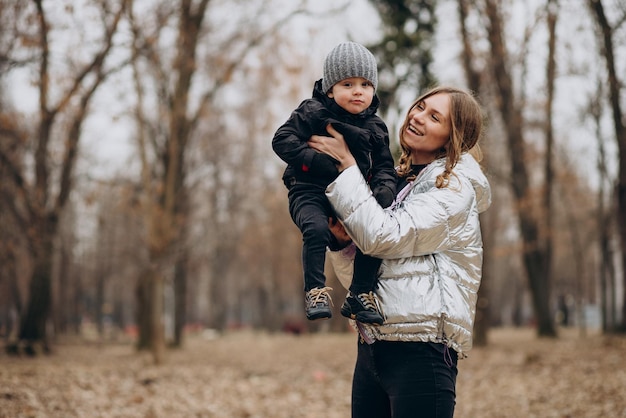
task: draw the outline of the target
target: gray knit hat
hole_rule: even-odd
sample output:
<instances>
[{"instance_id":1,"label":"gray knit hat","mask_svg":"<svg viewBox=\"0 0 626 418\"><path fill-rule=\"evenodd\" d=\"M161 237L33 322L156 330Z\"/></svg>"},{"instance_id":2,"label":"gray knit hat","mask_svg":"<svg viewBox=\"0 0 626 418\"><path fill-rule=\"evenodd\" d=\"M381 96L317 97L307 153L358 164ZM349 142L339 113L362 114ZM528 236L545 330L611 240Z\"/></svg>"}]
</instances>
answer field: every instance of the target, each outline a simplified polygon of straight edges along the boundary
<instances>
[{"instance_id":1,"label":"gray knit hat","mask_svg":"<svg viewBox=\"0 0 626 418\"><path fill-rule=\"evenodd\" d=\"M329 91L336 83L342 80L353 77L363 77L372 83L375 91L377 88L378 80L376 59L370 51L362 45L354 42L346 42L338 45L330 51L325 60L323 70L322 88L325 93Z\"/></svg>"}]
</instances>

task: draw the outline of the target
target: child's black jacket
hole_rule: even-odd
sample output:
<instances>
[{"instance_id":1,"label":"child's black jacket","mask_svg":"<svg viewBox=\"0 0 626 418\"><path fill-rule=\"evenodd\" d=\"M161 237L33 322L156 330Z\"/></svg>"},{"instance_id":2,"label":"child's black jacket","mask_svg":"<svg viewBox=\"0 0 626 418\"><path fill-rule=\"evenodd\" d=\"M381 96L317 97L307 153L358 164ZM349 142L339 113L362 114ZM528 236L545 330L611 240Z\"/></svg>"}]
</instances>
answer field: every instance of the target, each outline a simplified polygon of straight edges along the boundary
<instances>
[{"instance_id":1,"label":"child's black jacket","mask_svg":"<svg viewBox=\"0 0 626 418\"><path fill-rule=\"evenodd\" d=\"M357 115L349 113L336 104L334 100L322 92L320 79L315 84L312 98L304 100L292 113L288 120L276 131L272 143L273 151L288 164L283 175L283 180L288 188L296 184L308 183L315 185L314 189L327 186L338 174L334 159L309 147L307 142L312 135L329 135L325 128L329 123L342 134L361 171L370 184L371 189L382 207L388 207L396 193L396 175L393 158L389 149L389 137L388 130L382 119L375 114L379 105L379 99L376 95L369 108Z\"/></svg>"}]
</instances>

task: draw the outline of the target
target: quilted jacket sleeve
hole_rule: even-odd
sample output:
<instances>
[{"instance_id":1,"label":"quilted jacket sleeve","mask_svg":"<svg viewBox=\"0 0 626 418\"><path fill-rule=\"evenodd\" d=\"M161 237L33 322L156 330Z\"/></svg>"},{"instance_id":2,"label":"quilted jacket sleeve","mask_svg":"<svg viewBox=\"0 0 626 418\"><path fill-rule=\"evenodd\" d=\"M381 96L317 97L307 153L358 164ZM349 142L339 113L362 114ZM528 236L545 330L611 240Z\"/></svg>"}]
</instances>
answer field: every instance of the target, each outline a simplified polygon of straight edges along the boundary
<instances>
[{"instance_id":1,"label":"quilted jacket sleeve","mask_svg":"<svg viewBox=\"0 0 626 418\"><path fill-rule=\"evenodd\" d=\"M328 186L326 193L337 215L356 244L364 253L386 259L410 257L440 252L458 245L465 238L466 222L470 211L477 210L476 193L472 182L463 175L452 176L450 186L440 189L434 187L434 180L441 167L434 163L425 170L430 170L431 176L414 187L401 204L392 209L384 209L376 202L365 181L356 167L348 168L332 183Z\"/></svg>"}]
</instances>

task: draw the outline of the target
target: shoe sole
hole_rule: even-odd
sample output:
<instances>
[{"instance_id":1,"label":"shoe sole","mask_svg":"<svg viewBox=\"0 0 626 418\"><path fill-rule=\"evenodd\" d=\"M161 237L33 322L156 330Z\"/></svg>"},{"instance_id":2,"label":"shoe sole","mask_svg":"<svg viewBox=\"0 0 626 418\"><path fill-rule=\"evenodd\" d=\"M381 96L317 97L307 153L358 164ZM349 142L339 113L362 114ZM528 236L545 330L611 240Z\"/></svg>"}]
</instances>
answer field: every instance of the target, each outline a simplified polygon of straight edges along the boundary
<instances>
[{"instance_id":1,"label":"shoe sole","mask_svg":"<svg viewBox=\"0 0 626 418\"><path fill-rule=\"evenodd\" d=\"M307 319L310 320L324 319L328 319L332 318L332 313L322 312L321 313L311 314L312 315L306 314Z\"/></svg>"}]
</instances>

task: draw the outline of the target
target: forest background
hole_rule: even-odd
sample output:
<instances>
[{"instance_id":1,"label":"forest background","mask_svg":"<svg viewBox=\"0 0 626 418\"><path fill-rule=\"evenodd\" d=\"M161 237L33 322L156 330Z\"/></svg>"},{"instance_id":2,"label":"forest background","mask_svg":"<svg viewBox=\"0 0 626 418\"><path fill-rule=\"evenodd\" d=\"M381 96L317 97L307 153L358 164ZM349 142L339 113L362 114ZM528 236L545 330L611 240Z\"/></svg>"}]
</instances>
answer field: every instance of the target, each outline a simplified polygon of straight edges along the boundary
<instances>
[{"instance_id":1,"label":"forest background","mask_svg":"<svg viewBox=\"0 0 626 418\"><path fill-rule=\"evenodd\" d=\"M247 328L301 333L346 330L346 320L339 315L321 324L304 320L300 255L301 239L287 212L286 191L280 179L284 164L271 151L272 134L302 100L309 97L326 53L339 42L351 39L369 46L379 61L381 115L388 124L396 153L398 122L415 96L434 83L452 84L474 90L485 110L488 129L483 140L484 166L493 187L493 206L482 218L486 258L477 314L476 345L488 344L489 327L532 325L538 336L558 337L558 324L615 333L625 331L624 268L626 261L626 133L624 113L626 61L626 6L619 0L472 1L464 0L412 1L146 0L0 1L0 332L10 353L49 351L58 336L95 334L102 342L131 336L140 349L150 349L156 362L162 362L167 345L182 346L187 331L211 329L219 331ZM328 268L329 280L337 300L342 300L342 289Z\"/></svg>"}]
</instances>

